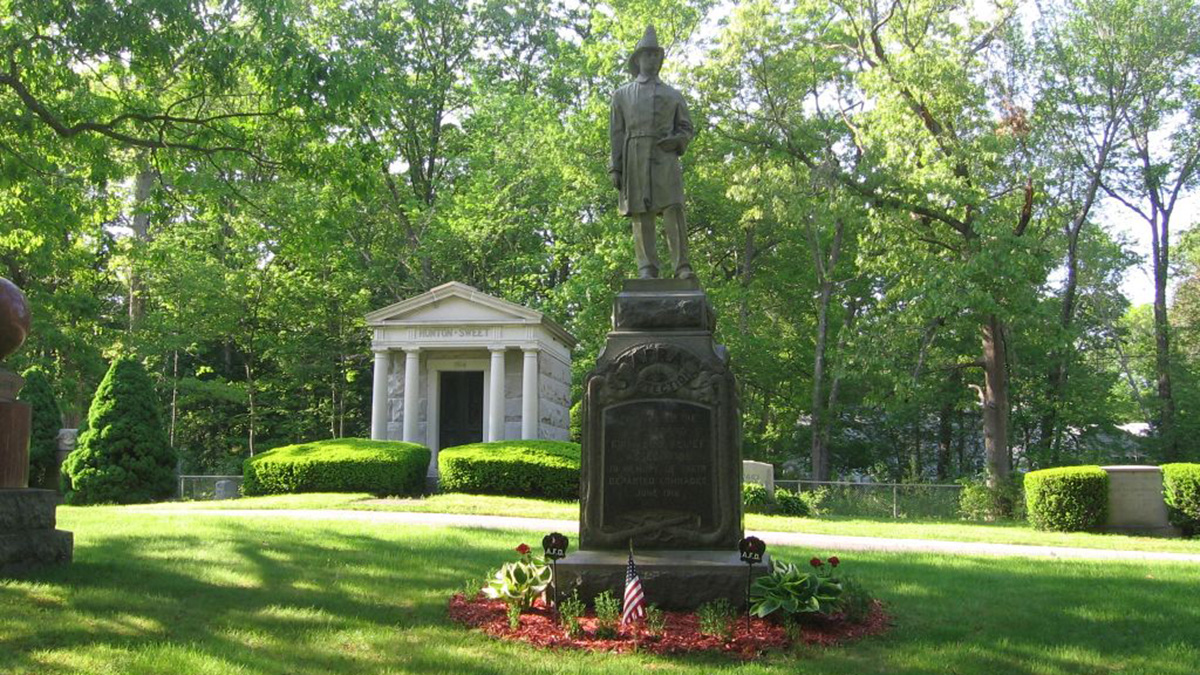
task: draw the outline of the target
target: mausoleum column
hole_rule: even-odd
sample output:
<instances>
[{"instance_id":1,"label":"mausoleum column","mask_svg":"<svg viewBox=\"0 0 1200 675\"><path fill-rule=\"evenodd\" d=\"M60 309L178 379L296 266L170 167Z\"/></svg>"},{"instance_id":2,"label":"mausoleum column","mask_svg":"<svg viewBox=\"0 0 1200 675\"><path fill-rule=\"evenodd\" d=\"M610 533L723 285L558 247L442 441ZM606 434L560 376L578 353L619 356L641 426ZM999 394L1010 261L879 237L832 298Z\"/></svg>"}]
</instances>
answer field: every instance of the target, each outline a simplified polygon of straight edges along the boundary
<instances>
[{"instance_id":1,"label":"mausoleum column","mask_svg":"<svg viewBox=\"0 0 1200 675\"><path fill-rule=\"evenodd\" d=\"M405 353L406 357L405 362L403 416L403 429L402 440L409 442L416 442L418 414L419 390L419 360L420 352L419 348L406 348Z\"/></svg>"},{"instance_id":2,"label":"mausoleum column","mask_svg":"<svg viewBox=\"0 0 1200 675\"><path fill-rule=\"evenodd\" d=\"M371 436L373 440L386 440L387 421L388 385L390 354L387 350L376 350L374 354L374 369L372 399Z\"/></svg>"},{"instance_id":3,"label":"mausoleum column","mask_svg":"<svg viewBox=\"0 0 1200 675\"><path fill-rule=\"evenodd\" d=\"M522 439L537 439L538 433L539 400L538 379L538 348L534 346L525 346L523 350L524 356L522 386Z\"/></svg>"},{"instance_id":4,"label":"mausoleum column","mask_svg":"<svg viewBox=\"0 0 1200 675\"><path fill-rule=\"evenodd\" d=\"M502 440L504 434L505 412L505 348L501 346L491 346L489 401L488 419L486 440L490 442Z\"/></svg>"}]
</instances>

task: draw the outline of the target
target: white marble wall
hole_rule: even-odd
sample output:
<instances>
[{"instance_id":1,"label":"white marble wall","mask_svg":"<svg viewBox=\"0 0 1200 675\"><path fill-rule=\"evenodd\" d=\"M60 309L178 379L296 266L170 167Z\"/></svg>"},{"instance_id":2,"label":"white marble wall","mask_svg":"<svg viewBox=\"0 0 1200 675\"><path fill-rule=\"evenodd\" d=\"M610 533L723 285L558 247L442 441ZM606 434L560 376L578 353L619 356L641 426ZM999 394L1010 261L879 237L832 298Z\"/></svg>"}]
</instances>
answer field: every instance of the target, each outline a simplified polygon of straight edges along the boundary
<instances>
[{"instance_id":1,"label":"white marble wall","mask_svg":"<svg viewBox=\"0 0 1200 675\"><path fill-rule=\"evenodd\" d=\"M570 367L555 356L544 351L539 354L539 438L553 440L569 440L568 412L570 403ZM505 352L505 413L504 438L515 439L521 438L523 351L513 347ZM491 357L486 349L474 350L422 350L418 411L417 442L427 444L428 390L429 371L426 367L427 359L450 360L463 359L486 360ZM403 434L403 416L405 355L403 351L392 351L391 355L388 391L387 439L400 440Z\"/></svg>"}]
</instances>

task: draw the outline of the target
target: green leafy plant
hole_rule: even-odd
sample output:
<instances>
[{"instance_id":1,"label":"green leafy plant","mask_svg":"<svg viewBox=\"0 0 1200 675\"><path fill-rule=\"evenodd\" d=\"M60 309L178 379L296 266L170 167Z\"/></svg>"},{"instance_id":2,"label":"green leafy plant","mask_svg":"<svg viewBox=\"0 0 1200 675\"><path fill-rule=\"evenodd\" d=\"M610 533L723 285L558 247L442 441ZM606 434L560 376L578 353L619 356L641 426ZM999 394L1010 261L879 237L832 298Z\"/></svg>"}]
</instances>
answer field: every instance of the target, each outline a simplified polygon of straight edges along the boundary
<instances>
[{"instance_id":1,"label":"green leafy plant","mask_svg":"<svg viewBox=\"0 0 1200 675\"><path fill-rule=\"evenodd\" d=\"M874 601L874 596L854 578L842 576L841 581L842 593L838 596L837 607L847 621L853 623L862 623L869 617Z\"/></svg>"},{"instance_id":2,"label":"green leafy plant","mask_svg":"<svg viewBox=\"0 0 1200 675\"><path fill-rule=\"evenodd\" d=\"M646 614L644 620L644 624L647 631L651 636L658 637L662 635L666 624L666 613L655 604L651 604L646 609Z\"/></svg>"},{"instance_id":3,"label":"green leafy plant","mask_svg":"<svg viewBox=\"0 0 1200 675\"><path fill-rule=\"evenodd\" d=\"M807 502L798 494L790 491L784 488L776 488L775 493L776 510L783 515L802 517L808 517L810 513Z\"/></svg>"},{"instance_id":4,"label":"green leafy plant","mask_svg":"<svg viewBox=\"0 0 1200 675\"><path fill-rule=\"evenodd\" d=\"M531 440L508 440L496 442L472 444L443 449L438 456L441 490L448 492L511 495L524 497L537 496L559 499L576 499L579 495L580 467L580 445L571 442Z\"/></svg>"},{"instance_id":5,"label":"green leafy plant","mask_svg":"<svg viewBox=\"0 0 1200 675\"><path fill-rule=\"evenodd\" d=\"M807 507L808 515L814 517L824 515L828 509L827 504L830 498L830 490L826 487L819 487L815 489L797 492L799 497Z\"/></svg>"},{"instance_id":6,"label":"green leafy plant","mask_svg":"<svg viewBox=\"0 0 1200 675\"><path fill-rule=\"evenodd\" d=\"M732 622L735 617L734 607L728 599L721 598L710 602L702 604L697 611L700 633L724 640L730 639L732 635Z\"/></svg>"},{"instance_id":7,"label":"green leafy plant","mask_svg":"<svg viewBox=\"0 0 1200 675\"><path fill-rule=\"evenodd\" d=\"M411 443L350 438L342 438L280 447L263 453L245 461L243 465L243 492L247 495L283 494L313 492L369 492L377 494L418 494L423 491L430 458L430 449Z\"/></svg>"},{"instance_id":8,"label":"green leafy plant","mask_svg":"<svg viewBox=\"0 0 1200 675\"><path fill-rule=\"evenodd\" d=\"M1193 536L1200 531L1200 463L1173 463L1162 465L1163 487L1164 499L1168 508L1171 522L1182 529L1185 536Z\"/></svg>"},{"instance_id":9,"label":"green leafy plant","mask_svg":"<svg viewBox=\"0 0 1200 675\"><path fill-rule=\"evenodd\" d=\"M1024 479L1028 519L1038 530L1077 531L1095 530L1104 524L1108 514L1108 494L1109 478L1107 472L1097 466L1077 466L1041 470L1028 473Z\"/></svg>"},{"instance_id":10,"label":"green leafy plant","mask_svg":"<svg viewBox=\"0 0 1200 675\"><path fill-rule=\"evenodd\" d=\"M766 617L780 611L785 615L799 615L811 613L830 614L838 609L838 599L842 592L841 582L832 574L838 563L836 556L830 559L829 564L815 557L809 562L814 571L808 572L794 564L773 558L771 572L756 579L751 588L751 614L760 617Z\"/></svg>"},{"instance_id":11,"label":"green leafy plant","mask_svg":"<svg viewBox=\"0 0 1200 675\"><path fill-rule=\"evenodd\" d=\"M176 491L175 470L176 454L169 444L153 385L141 362L131 357L123 357L115 360L97 389L90 408L87 429L80 437L78 446L65 460L63 468L66 500L72 504L118 503L147 502L171 497Z\"/></svg>"},{"instance_id":12,"label":"green leafy plant","mask_svg":"<svg viewBox=\"0 0 1200 675\"><path fill-rule=\"evenodd\" d=\"M514 603L507 605L506 613L510 630L517 630L520 626L520 619L522 608L520 605Z\"/></svg>"},{"instance_id":13,"label":"green leafy plant","mask_svg":"<svg viewBox=\"0 0 1200 675\"><path fill-rule=\"evenodd\" d=\"M552 577L551 568L541 559L531 555L531 550L526 544L522 544L515 549L521 554L521 558L514 562L506 563L490 577L483 589L484 594L489 598L503 600L511 607L515 606L519 611L530 606L537 597L542 594L549 585Z\"/></svg>"},{"instance_id":14,"label":"green leafy plant","mask_svg":"<svg viewBox=\"0 0 1200 675\"><path fill-rule=\"evenodd\" d=\"M32 409L31 429L29 451L29 486L34 487L43 487L56 488L58 480L56 459L58 444L58 435L61 427L62 415L50 379L44 370L35 366L22 373L25 383L18 396L18 400L28 403Z\"/></svg>"},{"instance_id":15,"label":"green leafy plant","mask_svg":"<svg viewBox=\"0 0 1200 675\"><path fill-rule=\"evenodd\" d=\"M751 482L747 482L742 484L742 496L743 504L749 511L760 511L765 510L769 503L769 497L766 487L760 484Z\"/></svg>"},{"instance_id":16,"label":"green leafy plant","mask_svg":"<svg viewBox=\"0 0 1200 675\"><path fill-rule=\"evenodd\" d=\"M603 639L609 639L617 637L617 625L620 615L620 603L610 590L606 590L595 598L595 610L597 621L597 627L596 636Z\"/></svg>"},{"instance_id":17,"label":"green leafy plant","mask_svg":"<svg viewBox=\"0 0 1200 675\"><path fill-rule=\"evenodd\" d=\"M564 627L567 637L572 639L580 637L583 633L580 618L584 615L586 607L575 590L571 597L560 602L558 609L560 623Z\"/></svg>"},{"instance_id":18,"label":"green leafy plant","mask_svg":"<svg viewBox=\"0 0 1200 675\"><path fill-rule=\"evenodd\" d=\"M959 514L963 519L990 522L1007 518L1023 519L1025 515L1025 497L1023 489L1023 474L1015 474L991 486L983 479L962 481L963 487L959 496Z\"/></svg>"}]
</instances>

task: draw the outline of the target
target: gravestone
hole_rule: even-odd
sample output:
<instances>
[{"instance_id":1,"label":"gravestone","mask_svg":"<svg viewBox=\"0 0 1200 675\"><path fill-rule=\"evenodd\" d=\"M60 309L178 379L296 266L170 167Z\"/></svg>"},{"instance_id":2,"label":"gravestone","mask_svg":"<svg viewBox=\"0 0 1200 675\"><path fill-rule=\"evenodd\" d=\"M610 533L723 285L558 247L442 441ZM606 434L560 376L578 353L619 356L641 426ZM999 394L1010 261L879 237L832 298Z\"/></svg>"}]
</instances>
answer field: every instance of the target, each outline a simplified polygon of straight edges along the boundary
<instances>
[{"instance_id":1,"label":"gravestone","mask_svg":"<svg viewBox=\"0 0 1200 675\"><path fill-rule=\"evenodd\" d=\"M239 486L236 481L228 479L216 481L214 489L214 500L224 500L237 499L239 496Z\"/></svg>"},{"instance_id":2,"label":"gravestone","mask_svg":"<svg viewBox=\"0 0 1200 675\"><path fill-rule=\"evenodd\" d=\"M607 589L620 596L631 543L647 599L665 608L690 609L722 597L739 606L744 603L748 567L740 560L738 545L743 535L741 494L742 474L740 421L736 385L725 348L714 342L715 316L696 279L627 280L614 305L613 328L592 372L584 380L581 488L580 550L558 564L563 589L576 589L586 601Z\"/></svg>"},{"instance_id":3,"label":"gravestone","mask_svg":"<svg viewBox=\"0 0 1200 675\"><path fill-rule=\"evenodd\" d=\"M773 465L769 463L749 460L743 461L743 481L746 483L756 483L763 486L766 490L769 497L773 499L774 493L774 469Z\"/></svg>"},{"instance_id":4,"label":"gravestone","mask_svg":"<svg viewBox=\"0 0 1200 675\"><path fill-rule=\"evenodd\" d=\"M1109 504L1108 517L1104 529L1111 532L1160 536L1179 536L1179 530L1170 524L1163 492L1162 473L1158 466L1110 466L1100 467L1109 474L1108 500Z\"/></svg>"},{"instance_id":5,"label":"gravestone","mask_svg":"<svg viewBox=\"0 0 1200 675\"><path fill-rule=\"evenodd\" d=\"M14 399L23 385L23 379L0 366L0 577L22 572L47 564L71 561L74 539L71 533L55 529L58 495L54 490L28 489L29 449L31 422L31 407ZM30 317L28 305L22 292L8 280L0 278L0 361L21 346L30 329Z\"/></svg>"}]
</instances>

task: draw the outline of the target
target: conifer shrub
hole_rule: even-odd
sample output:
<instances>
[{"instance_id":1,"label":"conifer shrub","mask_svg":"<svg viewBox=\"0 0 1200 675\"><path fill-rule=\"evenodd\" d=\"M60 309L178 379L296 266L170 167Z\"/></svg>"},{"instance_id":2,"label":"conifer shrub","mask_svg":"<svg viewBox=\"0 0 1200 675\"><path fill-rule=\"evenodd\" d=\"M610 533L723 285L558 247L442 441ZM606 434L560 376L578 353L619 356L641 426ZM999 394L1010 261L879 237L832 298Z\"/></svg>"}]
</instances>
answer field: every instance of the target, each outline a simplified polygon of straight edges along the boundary
<instances>
[{"instance_id":1,"label":"conifer shrub","mask_svg":"<svg viewBox=\"0 0 1200 675\"><path fill-rule=\"evenodd\" d=\"M1109 475L1098 466L1073 466L1034 471L1025 475L1024 484L1028 519L1037 529L1064 531L1082 531L1099 529L1107 520Z\"/></svg>"},{"instance_id":2,"label":"conifer shrub","mask_svg":"<svg viewBox=\"0 0 1200 675\"><path fill-rule=\"evenodd\" d=\"M61 412L50 379L44 370L36 366L22 373L25 383L18 396L18 400L28 403L32 409L32 423L29 458L30 462L29 486L43 486L50 485L53 489L57 484L57 458L58 436L61 426Z\"/></svg>"},{"instance_id":3,"label":"conifer shrub","mask_svg":"<svg viewBox=\"0 0 1200 675\"><path fill-rule=\"evenodd\" d=\"M89 410L87 429L80 437L78 445L63 463L65 499L72 504L121 503L145 502L168 498L174 495L176 454L169 444L153 385L141 362L131 357L121 357L114 361L97 389Z\"/></svg>"},{"instance_id":4,"label":"conifer shrub","mask_svg":"<svg viewBox=\"0 0 1200 675\"><path fill-rule=\"evenodd\" d=\"M1185 536L1193 536L1200 531L1200 463L1173 463L1162 465L1163 487L1164 499L1167 505L1171 522L1182 529Z\"/></svg>"},{"instance_id":5,"label":"conifer shrub","mask_svg":"<svg viewBox=\"0 0 1200 675\"><path fill-rule=\"evenodd\" d=\"M341 438L279 447L246 460L243 464L243 494L249 495L283 494L313 492L368 492L380 495L411 495L423 492L430 459L430 450L424 446L412 443L354 438Z\"/></svg>"},{"instance_id":6,"label":"conifer shrub","mask_svg":"<svg viewBox=\"0 0 1200 675\"><path fill-rule=\"evenodd\" d=\"M555 499L577 499L579 495L580 469L580 444L562 441L532 440L507 440L502 441L464 445L440 450L438 458L441 490L448 492L456 492L521 496L538 496Z\"/></svg>"}]
</instances>

